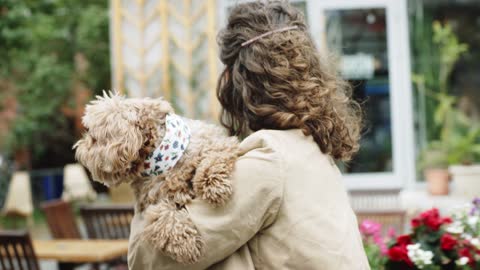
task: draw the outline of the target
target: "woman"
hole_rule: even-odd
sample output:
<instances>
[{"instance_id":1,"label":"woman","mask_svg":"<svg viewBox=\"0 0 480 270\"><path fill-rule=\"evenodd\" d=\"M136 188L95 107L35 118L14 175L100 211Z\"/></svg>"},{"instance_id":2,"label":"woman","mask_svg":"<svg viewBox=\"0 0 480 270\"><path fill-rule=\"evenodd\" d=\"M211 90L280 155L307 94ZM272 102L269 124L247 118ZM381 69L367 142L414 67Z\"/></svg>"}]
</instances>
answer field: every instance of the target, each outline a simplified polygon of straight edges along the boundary
<instances>
[{"instance_id":1,"label":"woman","mask_svg":"<svg viewBox=\"0 0 480 270\"><path fill-rule=\"evenodd\" d=\"M369 269L362 245L355 216L350 206L340 173L333 160L348 161L357 150L361 119L358 104L351 100L349 88L328 65L321 61L310 37L302 14L284 1L243 3L233 8L229 17L227 26L219 34L220 57L225 66L220 78L217 90L218 98L223 108L222 122L232 134L241 136L253 132L241 144L242 155L237 161L233 178L234 194L230 202L222 208L213 208L200 200L194 200L188 207L188 212L205 241L205 254L196 264L184 266L161 254L153 252L146 242L131 241L129 252L129 269L240 269L327 269L338 270ZM142 231L143 217L137 213L132 224L132 236Z\"/></svg>"}]
</instances>

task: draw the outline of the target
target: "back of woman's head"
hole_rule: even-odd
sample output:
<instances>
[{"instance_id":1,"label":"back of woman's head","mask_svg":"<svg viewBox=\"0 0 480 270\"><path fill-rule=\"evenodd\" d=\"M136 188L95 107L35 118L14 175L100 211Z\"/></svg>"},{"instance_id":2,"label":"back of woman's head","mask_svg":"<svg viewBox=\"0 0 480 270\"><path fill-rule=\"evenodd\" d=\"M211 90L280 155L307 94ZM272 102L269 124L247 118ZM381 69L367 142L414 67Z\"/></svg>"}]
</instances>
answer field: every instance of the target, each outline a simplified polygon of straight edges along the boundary
<instances>
[{"instance_id":1,"label":"back of woman's head","mask_svg":"<svg viewBox=\"0 0 480 270\"><path fill-rule=\"evenodd\" d=\"M267 1L265 2L253 2L237 5L231 10L226 27L221 31L218 37L221 60L226 66L219 80L217 88L217 96L223 108L221 121L223 125L229 129L232 135L245 134L248 130L273 129L301 129L305 135L312 135L322 152L340 160L349 160L359 147L361 116L359 105L351 99L351 90L348 84L339 78L336 71L327 63L322 62L307 29L302 13L284 1ZM295 29L269 34L243 46L243 43L270 31L296 25Z\"/></svg>"}]
</instances>

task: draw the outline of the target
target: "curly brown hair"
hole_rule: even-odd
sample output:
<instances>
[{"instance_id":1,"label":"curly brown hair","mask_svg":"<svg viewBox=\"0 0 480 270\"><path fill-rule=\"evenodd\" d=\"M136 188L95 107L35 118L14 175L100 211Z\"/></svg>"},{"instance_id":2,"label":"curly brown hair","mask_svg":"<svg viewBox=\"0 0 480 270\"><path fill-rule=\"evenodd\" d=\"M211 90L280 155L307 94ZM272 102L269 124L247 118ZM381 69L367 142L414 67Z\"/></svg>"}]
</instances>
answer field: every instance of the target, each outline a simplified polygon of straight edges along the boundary
<instances>
[{"instance_id":1,"label":"curly brown hair","mask_svg":"<svg viewBox=\"0 0 480 270\"><path fill-rule=\"evenodd\" d=\"M322 152L331 155L334 159L348 161L359 148L359 141L362 122L360 105L352 99L350 85L339 77L338 73L330 61L321 61L319 54L310 36L302 13L284 1L258 1L236 5L231 11L226 27L219 32L218 39L221 60L226 66L219 79L217 87L217 96L222 106L221 123L234 135L241 135L262 129L301 129L305 135L312 135ZM269 31L295 25L296 29L268 35L244 47L242 43Z\"/></svg>"}]
</instances>

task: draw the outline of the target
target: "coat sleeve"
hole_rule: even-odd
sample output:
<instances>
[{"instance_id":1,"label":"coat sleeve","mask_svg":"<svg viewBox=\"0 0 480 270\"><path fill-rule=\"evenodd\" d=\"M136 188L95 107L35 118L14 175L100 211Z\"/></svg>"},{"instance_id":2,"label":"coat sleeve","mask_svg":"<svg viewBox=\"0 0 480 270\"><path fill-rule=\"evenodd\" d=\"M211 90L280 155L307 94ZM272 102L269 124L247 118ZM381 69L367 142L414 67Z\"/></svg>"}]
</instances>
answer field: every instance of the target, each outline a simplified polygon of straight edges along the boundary
<instances>
[{"instance_id":1,"label":"coat sleeve","mask_svg":"<svg viewBox=\"0 0 480 270\"><path fill-rule=\"evenodd\" d=\"M141 232L145 224L142 216L139 212L133 217L128 259L129 269L138 270L164 269L187 270L204 269L227 258L244 245L255 235L264 228L274 222L282 201L283 189L283 167L275 152L266 147L260 147L249 151L237 160L232 178L234 188L231 200L224 206L216 208L204 201L196 199L188 205L187 209L192 220L201 234L205 244L204 255L197 263L189 265L183 265L149 247L148 243L137 241L135 235Z\"/></svg>"}]
</instances>

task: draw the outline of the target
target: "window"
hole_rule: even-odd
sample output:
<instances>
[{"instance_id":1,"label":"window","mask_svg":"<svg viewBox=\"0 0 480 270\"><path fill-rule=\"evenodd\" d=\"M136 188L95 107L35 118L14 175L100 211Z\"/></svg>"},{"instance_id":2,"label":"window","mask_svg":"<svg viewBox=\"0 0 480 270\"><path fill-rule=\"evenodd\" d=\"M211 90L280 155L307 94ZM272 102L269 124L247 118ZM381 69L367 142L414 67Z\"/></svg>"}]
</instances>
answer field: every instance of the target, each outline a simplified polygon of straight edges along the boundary
<instances>
[{"instance_id":1,"label":"window","mask_svg":"<svg viewBox=\"0 0 480 270\"><path fill-rule=\"evenodd\" d=\"M366 126L367 128L361 142L361 150L351 163L340 167L346 174L346 185L352 189L370 189L401 188L414 181L414 162L412 111L407 21L406 1L390 0L338 0L336 1L309 1L309 15L312 34L316 39L322 51L329 51L337 54L340 59L340 70L343 77L352 83L354 97L364 104Z\"/></svg>"},{"instance_id":2,"label":"window","mask_svg":"<svg viewBox=\"0 0 480 270\"><path fill-rule=\"evenodd\" d=\"M393 172L391 104L390 99L390 82L387 39L386 12L385 8L366 8L362 9L333 9L325 11L326 22L325 27L326 31L327 45L330 51L341 57L341 75L350 82L353 87L353 94L355 99L364 104L366 131L361 142L361 148L355 159L346 166L342 166L343 172L356 173Z\"/></svg>"}]
</instances>

